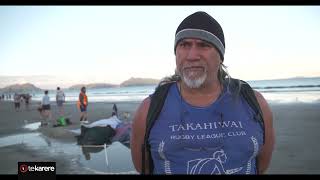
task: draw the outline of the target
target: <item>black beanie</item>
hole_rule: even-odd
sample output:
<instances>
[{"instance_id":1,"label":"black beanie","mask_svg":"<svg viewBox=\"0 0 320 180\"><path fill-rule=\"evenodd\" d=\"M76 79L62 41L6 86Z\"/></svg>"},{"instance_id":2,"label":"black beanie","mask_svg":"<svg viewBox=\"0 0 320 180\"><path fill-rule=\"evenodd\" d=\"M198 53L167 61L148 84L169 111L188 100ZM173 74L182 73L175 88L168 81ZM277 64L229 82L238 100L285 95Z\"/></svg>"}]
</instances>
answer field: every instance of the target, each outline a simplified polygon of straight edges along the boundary
<instances>
[{"instance_id":1,"label":"black beanie","mask_svg":"<svg viewBox=\"0 0 320 180\"><path fill-rule=\"evenodd\" d=\"M176 52L176 47L179 41L185 38L195 38L203 40L208 42L212 44L218 51L220 55L222 62L224 59L225 47L224 34L222 29L220 25L215 19L205 12L199 11L190 15L183 20L178 27L176 31L175 37L174 52Z\"/></svg>"}]
</instances>

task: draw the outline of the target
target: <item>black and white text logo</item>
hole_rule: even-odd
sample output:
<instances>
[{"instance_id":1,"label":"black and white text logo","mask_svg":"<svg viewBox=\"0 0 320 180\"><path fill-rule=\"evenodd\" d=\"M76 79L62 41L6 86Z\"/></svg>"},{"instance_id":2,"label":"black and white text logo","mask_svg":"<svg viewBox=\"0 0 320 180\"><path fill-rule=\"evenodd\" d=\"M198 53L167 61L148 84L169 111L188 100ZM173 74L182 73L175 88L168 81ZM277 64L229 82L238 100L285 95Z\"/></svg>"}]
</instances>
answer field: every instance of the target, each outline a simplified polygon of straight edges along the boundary
<instances>
[{"instance_id":1,"label":"black and white text logo","mask_svg":"<svg viewBox=\"0 0 320 180\"><path fill-rule=\"evenodd\" d=\"M56 166L55 162L18 162L18 173L19 179L24 179L30 177L31 180L33 176L34 177L40 175L47 178L45 179L47 180L55 179L56 173ZM47 179L48 178L50 179Z\"/></svg>"}]
</instances>

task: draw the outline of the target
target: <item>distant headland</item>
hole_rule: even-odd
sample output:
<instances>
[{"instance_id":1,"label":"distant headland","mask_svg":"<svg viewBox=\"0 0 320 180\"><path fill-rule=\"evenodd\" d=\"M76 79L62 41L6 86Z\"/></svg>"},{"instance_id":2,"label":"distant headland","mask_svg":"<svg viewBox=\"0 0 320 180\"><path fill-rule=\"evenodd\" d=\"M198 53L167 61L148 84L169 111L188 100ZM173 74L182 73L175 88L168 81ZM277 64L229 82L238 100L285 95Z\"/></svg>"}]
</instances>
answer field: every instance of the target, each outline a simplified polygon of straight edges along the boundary
<instances>
[{"instance_id":1,"label":"distant headland","mask_svg":"<svg viewBox=\"0 0 320 180\"><path fill-rule=\"evenodd\" d=\"M71 86L65 89L74 90L78 90L82 87L84 86L88 89L108 88L119 87L139 86L152 85L157 85L160 81L159 79L145 78L137 78L131 77L130 79L126 80L119 84L101 83L80 84L76 84ZM34 84L28 83L23 83L21 84L15 84L7 86L3 88L0 88L0 92L3 93L15 93L15 92L19 93L32 92L37 92L45 90L38 87L37 88Z\"/></svg>"}]
</instances>

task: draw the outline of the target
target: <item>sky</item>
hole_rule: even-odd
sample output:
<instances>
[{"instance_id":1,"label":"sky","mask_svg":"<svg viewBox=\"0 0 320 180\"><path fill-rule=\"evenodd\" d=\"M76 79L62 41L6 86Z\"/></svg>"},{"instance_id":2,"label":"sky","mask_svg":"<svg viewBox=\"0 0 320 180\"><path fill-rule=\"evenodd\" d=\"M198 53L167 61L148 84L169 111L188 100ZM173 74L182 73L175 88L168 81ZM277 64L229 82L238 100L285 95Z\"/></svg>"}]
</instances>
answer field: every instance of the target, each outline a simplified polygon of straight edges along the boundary
<instances>
[{"instance_id":1,"label":"sky","mask_svg":"<svg viewBox=\"0 0 320 180\"><path fill-rule=\"evenodd\" d=\"M197 11L204 11L211 15L219 22L223 29L225 37L226 48L224 64L228 67L228 71L232 77L248 80L275 79L305 76L309 77L320 76L320 6L0 6L0 77L9 76L19 77L22 84L27 80L20 77L44 77L39 86L55 87L59 85L63 87L78 83L109 83L118 84L132 77L153 78L158 79L173 74L175 69L174 40L175 31L182 20L189 15Z\"/></svg>"}]
</instances>

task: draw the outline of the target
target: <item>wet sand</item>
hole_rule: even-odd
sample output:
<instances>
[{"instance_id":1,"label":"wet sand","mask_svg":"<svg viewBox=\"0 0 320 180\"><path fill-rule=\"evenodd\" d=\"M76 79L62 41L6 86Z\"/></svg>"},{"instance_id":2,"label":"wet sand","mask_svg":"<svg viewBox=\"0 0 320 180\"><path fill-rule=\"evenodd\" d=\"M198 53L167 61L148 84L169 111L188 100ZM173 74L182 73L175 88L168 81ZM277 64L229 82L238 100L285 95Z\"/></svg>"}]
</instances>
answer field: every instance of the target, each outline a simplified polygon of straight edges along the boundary
<instances>
[{"instance_id":1,"label":"wet sand","mask_svg":"<svg viewBox=\"0 0 320 180\"><path fill-rule=\"evenodd\" d=\"M91 153L91 161L86 160L82 148L76 144L75 134L69 131L80 128L80 124L79 119L80 115L76 107L75 103L67 103L65 106L65 115L71 119L72 125L61 127L52 127L53 121L46 127L37 128L41 120L39 112L36 110L38 106L38 102L32 102L28 112L22 104L20 111L16 112L13 107L13 102L8 102L0 101L0 154L1 152L0 161L5 163L0 163L0 174L17 174L17 163L23 161L42 161L46 162L49 161L56 162L56 166L57 174L99 174L108 173L108 171L104 171L99 166L105 167L105 161L94 163L95 159L105 159L104 151L97 151L92 148ZM91 103L88 109L88 119L90 123L101 119L110 118L112 111L113 103L104 103ZM117 104L121 119L130 121L138 105L137 102L122 102ZM107 150L113 156L113 151L125 151L126 155L124 161L131 162L131 158L129 149L116 143L115 147L111 146L106 149L112 148L117 150ZM52 110L53 120L58 118L57 108L55 104L51 104ZM136 173L130 170L131 166L127 164L127 168L122 168L123 171L130 173ZM123 114L128 112L131 116L126 119ZM23 127L30 124L34 129L28 129ZM113 163L111 167L118 164Z\"/></svg>"},{"instance_id":2,"label":"wet sand","mask_svg":"<svg viewBox=\"0 0 320 180\"><path fill-rule=\"evenodd\" d=\"M0 141L0 162L7 162L0 164L0 174L17 174L17 162L22 161L52 161L56 162L57 174L98 174L102 172L88 167L98 163L98 166L104 166L105 162L96 156L91 156L92 161L85 161L81 148L76 145L76 140L73 134L67 130L72 129L79 128L79 114L74 103L65 104L65 112L74 124L70 126L53 128L48 127L32 130L22 128L26 124L35 123L40 121L39 113L36 111L37 103L35 102L31 103L30 111L26 111L23 106L20 112L14 111L12 102L6 102L0 101L0 138L25 134L25 140L20 140L17 142L9 142L5 143ZM271 164L266 174L320 174L320 154L320 144L318 143L320 138L320 102L315 103L299 103L277 104L270 104L273 111L274 119L274 125L276 133L276 143ZM110 117L113 103L91 103L88 109L88 118L90 122ZM117 104L119 112L129 112L131 115L129 121L140 102L124 102ZM56 106L52 105L53 118L57 118ZM28 138L31 139L37 136L38 142L29 142ZM104 157L104 151L98 151L97 155ZM121 164L118 163L114 168L121 168ZM129 156L122 160L131 161ZM122 149L128 155L127 149ZM114 148L121 148L120 146ZM110 161L116 162L111 159Z\"/></svg>"},{"instance_id":3,"label":"wet sand","mask_svg":"<svg viewBox=\"0 0 320 180\"><path fill-rule=\"evenodd\" d=\"M276 143L270 168L269 168L267 173L276 174L320 174L320 146L319 142L320 136L320 103L296 103L294 104L272 104L271 107L273 111L274 119L274 125L276 133Z\"/></svg>"}]
</instances>

